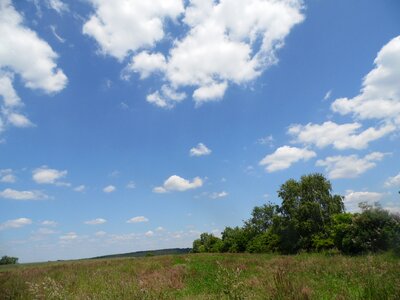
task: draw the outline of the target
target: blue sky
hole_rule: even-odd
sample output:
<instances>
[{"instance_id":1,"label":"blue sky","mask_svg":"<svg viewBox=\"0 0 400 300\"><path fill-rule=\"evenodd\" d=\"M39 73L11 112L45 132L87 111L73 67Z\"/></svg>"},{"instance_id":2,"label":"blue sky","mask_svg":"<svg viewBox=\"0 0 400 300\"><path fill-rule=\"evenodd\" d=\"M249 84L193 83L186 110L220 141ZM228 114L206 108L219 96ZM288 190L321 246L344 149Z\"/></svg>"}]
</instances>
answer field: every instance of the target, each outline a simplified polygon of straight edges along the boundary
<instances>
[{"instance_id":1,"label":"blue sky","mask_svg":"<svg viewBox=\"0 0 400 300\"><path fill-rule=\"evenodd\" d=\"M334 192L344 196L347 209L355 212L359 201L380 201L382 206L394 212L400 212L400 152L400 4L396 0L374 1L315 0L191 1L120 1L94 0L80 1L42 0L20 1L0 0L0 255L18 256L22 262L78 258L115 253L174 247L189 247L200 232L220 233L225 226L236 226L249 217L252 208L268 201L279 203L276 192L285 180L314 172L323 173L332 181Z\"/></svg>"}]
</instances>

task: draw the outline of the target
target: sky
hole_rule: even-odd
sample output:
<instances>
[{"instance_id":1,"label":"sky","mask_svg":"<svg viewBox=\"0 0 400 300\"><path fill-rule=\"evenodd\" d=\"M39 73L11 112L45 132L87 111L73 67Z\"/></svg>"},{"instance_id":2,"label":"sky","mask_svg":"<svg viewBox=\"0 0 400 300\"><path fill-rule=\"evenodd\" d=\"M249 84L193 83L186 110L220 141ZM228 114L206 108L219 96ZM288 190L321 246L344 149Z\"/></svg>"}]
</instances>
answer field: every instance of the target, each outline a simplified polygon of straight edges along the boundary
<instances>
[{"instance_id":1,"label":"sky","mask_svg":"<svg viewBox=\"0 0 400 300\"><path fill-rule=\"evenodd\" d=\"M210 232L218 236L226 226L239 226L249 217L253 206L280 202L276 192L286 180L317 172L325 175L332 183L333 193L343 195L347 211L356 212L360 201L377 202L392 212L400 212L400 5L398 0L218 0L75 0L0 0L0 255L16 256L23 262L71 259L143 250L191 246L201 232Z\"/></svg>"}]
</instances>

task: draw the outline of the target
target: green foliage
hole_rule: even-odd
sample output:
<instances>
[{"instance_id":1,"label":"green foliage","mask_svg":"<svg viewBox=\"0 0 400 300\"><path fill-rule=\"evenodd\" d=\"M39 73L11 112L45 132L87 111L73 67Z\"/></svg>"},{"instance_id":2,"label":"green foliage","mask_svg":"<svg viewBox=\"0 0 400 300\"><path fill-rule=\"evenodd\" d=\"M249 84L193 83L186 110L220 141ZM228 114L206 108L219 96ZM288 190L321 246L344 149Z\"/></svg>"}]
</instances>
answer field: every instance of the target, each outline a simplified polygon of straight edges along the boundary
<instances>
[{"instance_id":1,"label":"green foliage","mask_svg":"<svg viewBox=\"0 0 400 300\"><path fill-rule=\"evenodd\" d=\"M17 264L18 260L19 259L15 257L3 256L0 260L0 265L15 264Z\"/></svg>"},{"instance_id":2,"label":"green foliage","mask_svg":"<svg viewBox=\"0 0 400 300\"><path fill-rule=\"evenodd\" d=\"M352 215L348 214L345 216L337 216L335 220L336 222L333 228L333 233L336 247L346 254L355 254L375 252L386 251L392 248L396 251L399 238L400 228L399 217L392 215L378 206L371 206L362 204L361 207L363 211L361 213Z\"/></svg>"},{"instance_id":3,"label":"green foliage","mask_svg":"<svg viewBox=\"0 0 400 300\"><path fill-rule=\"evenodd\" d=\"M205 233L200 234L200 239L195 240L193 243L193 247L192 252L194 253L215 252L220 252L222 247L222 243L221 239L218 238L211 234Z\"/></svg>"},{"instance_id":4,"label":"green foliage","mask_svg":"<svg viewBox=\"0 0 400 300\"><path fill-rule=\"evenodd\" d=\"M372 253L392 249L395 254L400 256L400 216L391 214L377 206L371 206L364 203L360 203L361 213L344 213L343 197L332 193L331 183L322 175L317 173L303 176L297 181L291 178L279 187L278 194L282 201L281 206L270 203L254 207L250 218L244 222L243 227L226 227L222 234L222 240L206 233L202 234L200 238L193 242L193 252L245 252L254 253L277 252L284 254L292 254L304 251L308 252L313 251L328 253L327 251L340 251L346 254Z\"/></svg>"}]
</instances>

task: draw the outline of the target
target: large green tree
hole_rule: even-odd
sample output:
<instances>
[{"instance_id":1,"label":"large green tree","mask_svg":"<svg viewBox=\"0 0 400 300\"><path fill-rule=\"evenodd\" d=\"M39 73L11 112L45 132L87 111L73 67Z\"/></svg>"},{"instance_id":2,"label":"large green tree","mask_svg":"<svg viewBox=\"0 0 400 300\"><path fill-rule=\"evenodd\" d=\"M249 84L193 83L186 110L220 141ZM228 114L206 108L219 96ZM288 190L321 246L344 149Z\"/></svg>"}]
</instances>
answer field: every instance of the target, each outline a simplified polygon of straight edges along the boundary
<instances>
[{"instance_id":1,"label":"large green tree","mask_svg":"<svg viewBox=\"0 0 400 300\"><path fill-rule=\"evenodd\" d=\"M291 179L282 184L278 192L278 196L282 199L282 204L279 210L280 216L276 221L274 227L280 237L280 243L281 251L289 253L297 252L300 248L308 251L316 249L322 239L328 238L329 235L328 228L332 222L333 215L344 212L343 197L338 195L333 195L331 183L321 174L317 173L303 176L299 181Z\"/></svg>"}]
</instances>

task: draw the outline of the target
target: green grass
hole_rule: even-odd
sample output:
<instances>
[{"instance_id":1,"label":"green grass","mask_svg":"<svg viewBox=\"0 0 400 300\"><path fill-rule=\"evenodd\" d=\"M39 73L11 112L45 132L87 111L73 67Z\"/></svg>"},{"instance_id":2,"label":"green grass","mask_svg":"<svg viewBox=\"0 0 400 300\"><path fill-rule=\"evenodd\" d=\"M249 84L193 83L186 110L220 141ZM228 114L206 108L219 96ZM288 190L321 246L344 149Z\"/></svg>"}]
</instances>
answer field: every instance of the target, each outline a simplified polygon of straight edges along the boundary
<instances>
[{"instance_id":1,"label":"green grass","mask_svg":"<svg viewBox=\"0 0 400 300\"><path fill-rule=\"evenodd\" d=\"M320 254L304 254L293 256L282 256L266 254L189 254L183 255L136 258L125 258L73 261L0 267L0 299L215 299L393 299L400 299L400 260L388 255L349 257L339 255L327 256Z\"/></svg>"}]
</instances>

